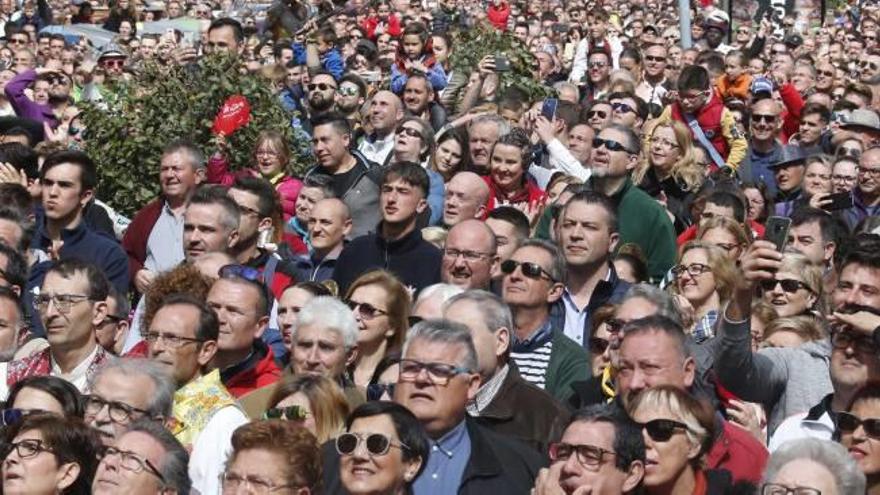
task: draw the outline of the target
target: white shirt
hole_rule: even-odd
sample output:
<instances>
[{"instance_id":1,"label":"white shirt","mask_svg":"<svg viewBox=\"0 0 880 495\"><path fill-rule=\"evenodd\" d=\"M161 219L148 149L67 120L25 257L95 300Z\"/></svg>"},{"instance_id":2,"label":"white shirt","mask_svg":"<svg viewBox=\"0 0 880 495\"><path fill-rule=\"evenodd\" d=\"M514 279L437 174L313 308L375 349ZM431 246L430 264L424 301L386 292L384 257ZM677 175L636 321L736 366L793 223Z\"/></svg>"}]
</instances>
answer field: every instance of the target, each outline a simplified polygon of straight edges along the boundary
<instances>
[{"instance_id":1,"label":"white shirt","mask_svg":"<svg viewBox=\"0 0 880 495\"><path fill-rule=\"evenodd\" d=\"M768 450L772 453L782 445L789 441L806 438L815 438L823 440L831 440L835 427L829 415L826 410L817 420L810 420L806 419L807 413L802 413L788 417L778 426L769 440L768 445Z\"/></svg>"},{"instance_id":2,"label":"white shirt","mask_svg":"<svg viewBox=\"0 0 880 495\"><path fill-rule=\"evenodd\" d=\"M88 392L87 375L88 370L95 358L99 345L95 345L93 351L69 373L63 373L59 365L50 354L50 364L51 362L50 376L61 378L71 383L77 388L79 392L84 394Z\"/></svg>"},{"instance_id":3,"label":"white shirt","mask_svg":"<svg viewBox=\"0 0 880 495\"><path fill-rule=\"evenodd\" d=\"M368 138L363 139L357 149L369 160L379 165L383 165L394 147L396 137L396 133L391 133L383 139L377 139L371 142Z\"/></svg>"},{"instance_id":4,"label":"white shirt","mask_svg":"<svg viewBox=\"0 0 880 495\"><path fill-rule=\"evenodd\" d=\"M250 421L239 407L233 406L226 406L215 413L194 442L189 464L188 473L192 483L192 488L202 495L219 495L221 491L220 476L224 470L227 459L232 450L231 437L234 431L240 426Z\"/></svg>"}]
</instances>

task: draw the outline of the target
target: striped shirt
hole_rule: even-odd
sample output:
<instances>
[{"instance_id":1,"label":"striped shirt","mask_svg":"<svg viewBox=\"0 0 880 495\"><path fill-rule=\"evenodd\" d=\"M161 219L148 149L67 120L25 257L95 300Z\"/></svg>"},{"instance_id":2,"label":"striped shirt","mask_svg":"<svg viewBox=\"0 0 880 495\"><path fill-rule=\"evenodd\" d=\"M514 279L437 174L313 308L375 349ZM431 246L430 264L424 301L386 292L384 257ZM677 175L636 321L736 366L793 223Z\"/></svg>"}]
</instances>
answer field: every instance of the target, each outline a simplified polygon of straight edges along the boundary
<instances>
[{"instance_id":1,"label":"striped shirt","mask_svg":"<svg viewBox=\"0 0 880 495\"><path fill-rule=\"evenodd\" d=\"M549 318L542 326L526 339L520 340L514 336L510 357L515 363L521 375L524 379L542 389L545 388L547 371L550 362L552 351L552 332Z\"/></svg>"}]
</instances>

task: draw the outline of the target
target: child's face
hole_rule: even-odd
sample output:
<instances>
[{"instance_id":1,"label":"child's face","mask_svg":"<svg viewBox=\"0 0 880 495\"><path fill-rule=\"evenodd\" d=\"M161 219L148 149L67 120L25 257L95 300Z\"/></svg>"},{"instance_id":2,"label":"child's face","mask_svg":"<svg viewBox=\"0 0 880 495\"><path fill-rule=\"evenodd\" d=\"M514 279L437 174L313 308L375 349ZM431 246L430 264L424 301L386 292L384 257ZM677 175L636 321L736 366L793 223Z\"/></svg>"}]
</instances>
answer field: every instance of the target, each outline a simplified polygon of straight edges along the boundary
<instances>
[{"instance_id":1,"label":"child's face","mask_svg":"<svg viewBox=\"0 0 880 495\"><path fill-rule=\"evenodd\" d=\"M737 78L743 74L744 70L743 66L742 66L738 57L727 57L725 60L725 72L728 78L728 79L732 80Z\"/></svg>"},{"instance_id":2,"label":"child's face","mask_svg":"<svg viewBox=\"0 0 880 495\"><path fill-rule=\"evenodd\" d=\"M403 45L404 51L409 58L414 59L420 57L423 49L423 45L419 36L417 35L406 35L403 39Z\"/></svg>"}]
</instances>

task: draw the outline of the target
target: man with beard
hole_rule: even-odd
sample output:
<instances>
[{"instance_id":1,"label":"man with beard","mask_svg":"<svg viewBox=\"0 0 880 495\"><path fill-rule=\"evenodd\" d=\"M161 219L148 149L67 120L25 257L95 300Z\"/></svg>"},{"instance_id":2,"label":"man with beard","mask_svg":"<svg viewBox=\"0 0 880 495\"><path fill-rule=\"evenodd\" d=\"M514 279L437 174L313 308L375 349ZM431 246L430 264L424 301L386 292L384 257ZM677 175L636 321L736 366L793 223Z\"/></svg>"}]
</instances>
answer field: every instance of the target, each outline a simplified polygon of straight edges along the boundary
<instances>
[{"instance_id":1,"label":"man with beard","mask_svg":"<svg viewBox=\"0 0 880 495\"><path fill-rule=\"evenodd\" d=\"M365 83L361 78L354 74L347 74L339 80L339 87L336 92L335 99L335 104L337 111L346 117L349 121L353 129L360 129L362 118L360 111L365 101L367 91L367 87Z\"/></svg>"},{"instance_id":2,"label":"man with beard","mask_svg":"<svg viewBox=\"0 0 880 495\"><path fill-rule=\"evenodd\" d=\"M403 93L403 99L404 105L409 114L429 123L435 132L439 131L447 122L447 118L446 111L435 100L435 92L429 80L423 75L411 75L405 85Z\"/></svg>"},{"instance_id":3,"label":"man with beard","mask_svg":"<svg viewBox=\"0 0 880 495\"><path fill-rule=\"evenodd\" d=\"M772 99L761 99L751 106L751 111L749 148L741 166L741 176L746 180L765 183L771 196L775 196L777 191L776 182L769 165L780 161L782 147L777 138L782 127L781 110L779 103Z\"/></svg>"},{"instance_id":4,"label":"man with beard","mask_svg":"<svg viewBox=\"0 0 880 495\"><path fill-rule=\"evenodd\" d=\"M60 116L69 103L71 85L69 77L62 73L42 67L23 71L10 80L5 87L5 94L16 113L20 117L31 119L41 123L48 123L53 129L58 126ZM33 101L24 93L28 87L33 87Z\"/></svg>"},{"instance_id":5,"label":"man with beard","mask_svg":"<svg viewBox=\"0 0 880 495\"><path fill-rule=\"evenodd\" d=\"M332 74L325 71L319 71L311 77L310 82L306 85L309 117L314 118L320 115L333 111L335 104L335 96L338 87L337 83Z\"/></svg>"},{"instance_id":6,"label":"man with beard","mask_svg":"<svg viewBox=\"0 0 880 495\"><path fill-rule=\"evenodd\" d=\"M368 127L372 130L360 143L358 149L366 159L380 165L385 165L390 158L396 139L395 129L398 123L404 117L403 104L398 96L389 91L384 90L376 93L370 101L368 115L369 123Z\"/></svg>"},{"instance_id":7,"label":"man with beard","mask_svg":"<svg viewBox=\"0 0 880 495\"><path fill-rule=\"evenodd\" d=\"M859 81L864 84L868 85L872 90L874 98L872 104L877 105L880 100L880 52L875 51L864 56L859 62Z\"/></svg>"}]
</instances>

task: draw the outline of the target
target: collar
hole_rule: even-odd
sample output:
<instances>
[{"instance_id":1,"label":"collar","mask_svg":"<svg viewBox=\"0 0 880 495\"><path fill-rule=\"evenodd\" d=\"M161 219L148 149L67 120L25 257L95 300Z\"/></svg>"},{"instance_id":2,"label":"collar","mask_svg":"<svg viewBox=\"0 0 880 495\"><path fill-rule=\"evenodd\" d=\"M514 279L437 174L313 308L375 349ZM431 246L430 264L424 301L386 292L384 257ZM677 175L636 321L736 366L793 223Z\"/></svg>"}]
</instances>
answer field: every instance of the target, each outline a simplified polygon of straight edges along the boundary
<instances>
[{"instance_id":1,"label":"collar","mask_svg":"<svg viewBox=\"0 0 880 495\"><path fill-rule=\"evenodd\" d=\"M286 177L286 173L282 170L267 180L274 186L276 186L280 182Z\"/></svg>"},{"instance_id":2,"label":"collar","mask_svg":"<svg viewBox=\"0 0 880 495\"><path fill-rule=\"evenodd\" d=\"M367 142L373 145L380 145L384 147L389 144L393 144L396 137L396 132L391 132L383 139L379 139L377 133L371 133L367 138Z\"/></svg>"},{"instance_id":3,"label":"collar","mask_svg":"<svg viewBox=\"0 0 880 495\"><path fill-rule=\"evenodd\" d=\"M443 453L447 458L451 459L459 448L463 445L468 435L465 420L463 420L451 430L445 434L438 440L431 442L437 447L437 451Z\"/></svg>"},{"instance_id":4,"label":"collar","mask_svg":"<svg viewBox=\"0 0 880 495\"><path fill-rule=\"evenodd\" d=\"M415 248L423 240L421 232L418 228L414 228L408 233L403 236L399 239L392 241L387 241L382 235L382 222L380 222L376 230L376 241L382 249L392 252L404 251Z\"/></svg>"},{"instance_id":5,"label":"collar","mask_svg":"<svg viewBox=\"0 0 880 495\"><path fill-rule=\"evenodd\" d=\"M833 397L833 393L830 393L823 398L820 402L809 410L804 420L818 421L823 414L828 413L835 425L837 422L837 413L833 411L831 405Z\"/></svg>"},{"instance_id":6,"label":"collar","mask_svg":"<svg viewBox=\"0 0 880 495\"><path fill-rule=\"evenodd\" d=\"M84 219L81 219L78 225L71 229L61 229L61 238L67 246L73 244L84 237L88 231ZM43 227L40 231L41 246L46 246L51 244L51 243L46 226L48 220L44 215L43 220Z\"/></svg>"},{"instance_id":7,"label":"collar","mask_svg":"<svg viewBox=\"0 0 880 495\"><path fill-rule=\"evenodd\" d=\"M478 417L482 411L487 408L492 401L496 397L509 373L510 369L509 365L505 364L498 372L479 388L473 401L467 405L468 412Z\"/></svg>"},{"instance_id":8,"label":"collar","mask_svg":"<svg viewBox=\"0 0 880 495\"><path fill-rule=\"evenodd\" d=\"M75 368L68 373L64 373L50 352L49 355L52 375L62 377L69 381L73 381L84 375L92 363L97 357L98 351L101 346L96 344L92 352L88 354L84 360L75 366Z\"/></svg>"},{"instance_id":9,"label":"collar","mask_svg":"<svg viewBox=\"0 0 880 495\"><path fill-rule=\"evenodd\" d=\"M220 371L221 379L222 382L227 382L235 376L250 369L255 368L266 356L269 350L267 345L260 339L254 339L251 351L241 362L232 365Z\"/></svg>"},{"instance_id":10,"label":"collar","mask_svg":"<svg viewBox=\"0 0 880 495\"><path fill-rule=\"evenodd\" d=\"M548 317L542 326L535 330L531 335L526 338L521 340L514 335L512 350L519 352L526 352L527 349L533 349L543 344L552 339L552 328L550 318Z\"/></svg>"}]
</instances>

